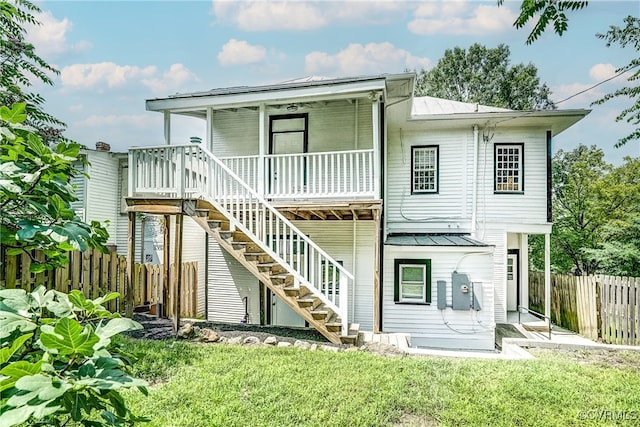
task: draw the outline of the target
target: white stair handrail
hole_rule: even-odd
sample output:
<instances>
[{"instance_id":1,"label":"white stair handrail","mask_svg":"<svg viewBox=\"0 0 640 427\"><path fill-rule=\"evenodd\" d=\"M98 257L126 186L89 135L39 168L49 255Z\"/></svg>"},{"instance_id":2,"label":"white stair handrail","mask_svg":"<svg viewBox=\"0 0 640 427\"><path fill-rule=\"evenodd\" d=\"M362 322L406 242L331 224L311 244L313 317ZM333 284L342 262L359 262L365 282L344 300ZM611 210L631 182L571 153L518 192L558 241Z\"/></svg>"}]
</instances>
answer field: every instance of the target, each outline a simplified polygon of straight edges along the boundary
<instances>
[{"instance_id":1,"label":"white stair handrail","mask_svg":"<svg viewBox=\"0 0 640 427\"><path fill-rule=\"evenodd\" d=\"M152 147L139 147L130 150L130 196L143 192L153 192L179 198L202 197L227 217L235 228L239 229L260 246L262 250L283 266L294 278L297 285L304 285L328 307L341 316L343 335L348 333L348 287L354 280L353 275L308 237L220 160L205 148L198 144ZM138 164L138 158L143 162Z\"/></svg>"}]
</instances>

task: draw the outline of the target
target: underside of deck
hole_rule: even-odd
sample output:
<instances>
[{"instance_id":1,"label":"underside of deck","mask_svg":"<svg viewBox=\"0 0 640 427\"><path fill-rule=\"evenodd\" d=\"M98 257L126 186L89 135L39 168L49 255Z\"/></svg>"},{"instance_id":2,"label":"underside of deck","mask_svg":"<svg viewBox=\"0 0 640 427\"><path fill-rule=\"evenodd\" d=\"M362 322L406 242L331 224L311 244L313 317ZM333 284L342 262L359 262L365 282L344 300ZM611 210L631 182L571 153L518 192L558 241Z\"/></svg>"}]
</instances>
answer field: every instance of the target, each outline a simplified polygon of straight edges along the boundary
<instances>
[{"instance_id":1,"label":"underside of deck","mask_svg":"<svg viewBox=\"0 0 640 427\"><path fill-rule=\"evenodd\" d=\"M382 200L374 200L336 201L324 200L316 201L271 201L270 204L284 215L288 220L320 220L324 221L345 220L361 220L368 221L375 220L382 208ZM127 199L128 211L152 214L183 214L184 206L189 204L194 210L208 209L207 204L200 200L169 198L133 197Z\"/></svg>"}]
</instances>

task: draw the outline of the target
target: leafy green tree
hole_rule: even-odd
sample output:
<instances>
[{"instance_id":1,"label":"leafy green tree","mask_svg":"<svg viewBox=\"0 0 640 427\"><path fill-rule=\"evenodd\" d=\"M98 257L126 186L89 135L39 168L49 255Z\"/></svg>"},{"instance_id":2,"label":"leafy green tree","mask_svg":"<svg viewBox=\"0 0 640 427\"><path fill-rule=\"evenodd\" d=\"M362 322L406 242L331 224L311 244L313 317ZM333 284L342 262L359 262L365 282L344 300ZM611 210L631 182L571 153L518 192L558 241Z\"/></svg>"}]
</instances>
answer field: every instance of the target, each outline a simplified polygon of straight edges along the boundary
<instances>
[{"instance_id":1,"label":"leafy green tree","mask_svg":"<svg viewBox=\"0 0 640 427\"><path fill-rule=\"evenodd\" d=\"M43 110L45 100L41 95L29 91L35 82L53 85L53 79L49 76L59 74L58 70L50 65L37 55L33 46L25 40L26 32L25 25L40 25L33 15L41 10L28 0L12 0L10 1L0 1L0 105L10 106L19 103L25 103L29 119L27 123L35 128L46 143L54 143L62 139L62 132L65 127L64 123Z\"/></svg>"},{"instance_id":2,"label":"leafy green tree","mask_svg":"<svg viewBox=\"0 0 640 427\"><path fill-rule=\"evenodd\" d=\"M640 206L637 206L634 213L625 220L612 221L612 223L606 226L603 231L603 241L599 248L586 250L587 254L593 257L597 262L599 271L606 274L623 276L640 277Z\"/></svg>"},{"instance_id":3,"label":"leafy green tree","mask_svg":"<svg viewBox=\"0 0 640 427\"><path fill-rule=\"evenodd\" d=\"M80 291L74 290L69 295L40 286L31 293L21 289L0 289L0 391L0 426L14 426L27 422L32 425L66 426L71 420L85 427L133 425L143 419L136 416L128 409L120 392L124 389L137 388L146 395L146 382L129 375L131 357L110 341L117 334L130 330L140 329L141 325L129 319L122 318L116 313L110 313L102 304L119 296L115 293L88 301Z\"/></svg>"},{"instance_id":4,"label":"leafy green tree","mask_svg":"<svg viewBox=\"0 0 640 427\"><path fill-rule=\"evenodd\" d=\"M632 219L640 214L640 159L626 158L623 165L615 167L605 161L602 149L581 145L575 149L567 152L560 150L553 159L553 219L554 223L551 240L551 261L554 271L565 273L588 274L599 272L609 274L615 273L607 267L613 265L605 260L605 252L597 252L608 245L619 246L626 242L619 233L613 232L619 225L633 223ZM531 238L531 258L532 268L539 269L543 268L542 252L543 242L539 235Z\"/></svg>"},{"instance_id":5,"label":"leafy green tree","mask_svg":"<svg viewBox=\"0 0 640 427\"><path fill-rule=\"evenodd\" d=\"M568 28L568 21L567 12L573 12L584 8L588 5L588 1L564 0L524 0L521 4L520 14L514 23L514 26L519 29L524 27L530 21L536 21L528 37L526 43L531 44L543 33L549 24L552 24L554 30L558 35L562 35ZM504 0L497 0L497 3L500 7L504 2Z\"/></svg>"},{"instance_id":6,"label":"leafy green tree","mask_svg":"<svg viewBox=\"0 0 640 427\"><path fill-rule=\"evenodd\" d=\"M640 141L640 107L640 87L637 83L640 79L640 18L629 16L624 19L626 25L624 28L613 26L604 34L596 34L598 38L606 40L607 48L616 43L623 48L630 46L634 48L637 56L630 61L627 65L616 69L616 73L629 72L630 74L627 80L631 85L617 90L594 102L592 105L600 105L612 99L620 97L627 98L631 100L635 99L633 105L625 109L616 117L616 122L623 121L636 125L636 128L628 135L620 139L615 147L619 147L634 139ZM635 72L631 73L635 68Z\"/></svg>"},{"instance_id":7,"label":"leafy green tree","mask_svg":"<svg viewBox=\"0 0 640 427\"><path fill-rule=\"evenodd\" d=\"M39 272L49 267L62 265L67 261L66 253L73 250L85 250L89 247L104 249L109 234L100 223L93 221L89 225L83 222L70 207L70 203L76 200L75 190L70 183L71 177L79 172L74 165L81 148L80 144L62 142L52 148L44 143L33 127L25 124L27 116L25 103L20 103L12 107L0 106L0 212L0 244L9 256L24 253L30 254L33 249L43 249L47 260L42 264L33 258L31 266L32 272Z\"/></svg>"},{"instance_id":8,"label":"leafy green tree","mask_svg":"<svg viewBox=\"0 0 640 427\"><path fill-rule=\"evenodd\" d=\"M435 67L427 71L423 69L418 75L415 92L419 96L432 96L464 102L474 102L487 105L518 110L545 109L555 108L549 97L551 93L548 86L540 83L536 67L532 64L522 64L510 65L510 51L508 46L501 44L492 49L476 43L470 46L468 50L458 47L447 49Z\"/></svg>"}]
</instances>

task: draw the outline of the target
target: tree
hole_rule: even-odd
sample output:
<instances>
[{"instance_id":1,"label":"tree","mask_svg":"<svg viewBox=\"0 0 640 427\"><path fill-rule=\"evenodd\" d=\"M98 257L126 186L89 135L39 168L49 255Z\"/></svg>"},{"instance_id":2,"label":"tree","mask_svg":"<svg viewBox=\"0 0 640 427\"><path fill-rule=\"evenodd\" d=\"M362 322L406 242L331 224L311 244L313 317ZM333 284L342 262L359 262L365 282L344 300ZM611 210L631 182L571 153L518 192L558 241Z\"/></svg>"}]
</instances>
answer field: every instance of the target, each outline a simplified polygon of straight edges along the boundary
<instances>
[{"instance_id":1,"label":"tree","mask_svg":"<svg viewBox=\"0 0 640 427\"><path fill-rule=\"evenodd\" d=\"M635 242L629 233L619 233L619 227L624 225L630 227L629 232L633 231L634 218L640 216L640 159L626 158L623 165L615 167L604 161L604 152L595 146L589 147L582 145L568 152L560 150L553 159L553 225L551 244L551 262L554 270L562 273L589 274L599 272L607 274L614 274L622 269L614 266L633 265L623 259L617 264L610 262L612 250ZM542 239L537 236L531 238L532 268L542 269ZM633 248L627 247L622 253L629 253L629 258L633 258Z\"/></svg>"},{"instance_id":2,"label":"tree","mask_svg":"<svg viewBox=\"0 0 640 427\"><path fill-rule=\"evenodd\" d=\"M520 14L514 23L514 26L519 29L525 26L531 20L537 20L527 39L526 43L531 44L542 34L550 23L552 23L554 30L558 35L562 35L568 28L568 18L566 12L572 12L584 8L588 5L588 1L562 0L524 0L521 4ZM497 0L497 3L500 7L504 2L504 0Z\"/></svg>"},{"instance_id":3,"label":"tree","mask_svg":"<svg viewBox=\"0 0 640 427\"><path fill-rule=\"evenodd\" d=\"M555 108L553 103L549 98L551 92L546 84L541 84L534 64L518 64L510 67L510 51L508 46L501 44L493 50L479 44L473 44L468 50L458 47L447 49L435 67L428 71L422 70L417 79L415 92L417 96L425 95L465 102L475 102L481 104L518 110L549 109Z\"/></svg>"},{"instance_id":4,"label":"tree","mask_svg":"<svg viewBox=\"0 0 640 427\"><path fill-rule=\"evenodd\" d=\"M13 0L11 1L0 1L0 105L9 106L19 103L25 103L29 119L27 123L36 129L46 143L54 143L62 139L62 133L65 127L64 123L43 110L44 102L43 96L28 91L35 81L49 85L53 85L53 79L49 76L59 74L58 70L45 62L35 51L34 46L26 42L25 38L26 34L25 25L40 25L33 15L41 10L28 0Z\"/></svg>"},{"instance_id":5,"label":"tree","mask_svg":"<svg viewBox=\"0 0 640 427\"><path fill-rule=\"evenodd\" d=\"M526 41L527 45L533 43L545 30L549 24L553 23L554 31L560 36L568 29L568 18L566 12L572 12L587 7L588 1L562 0L526 0L521 3L520 13L514 24L517 29L522 28L531 20L537 20ZM626 27L622 28L612 25L605 34L597 33L596 37L606 40L606 46L609 47L613 44L618 44L623 48L629 45L635 49L636 55L629 63L616 69L616 76L640 67L640 17L630 15L623 19ZM619 97L629 98L635 101L632 106L623 110L616 118L617 122L624 120L635 125L640 125L640 87L637 83L640 79L640 68L626 78L631 84L612 93L606 95L602 98L593 102L591 106L600 105L612 99ZM630 134L620 139L614 146L619 147L633 140L640 140L640 127L636 127ZM503 4L505 0L497 0L499 7Z\"/></svg>"},{"instance_id":6,"label":"tree","mask_svg":"<svg viewBox=\"0 0 640 427\"><path fill-rule=\"evenodd\" d=\"M629 45L635 49L636 53L640 52L640 18L629 16L624 19L626 25L623 29L613 25L605 34L595 34L598 38L606 40L606 46L609 47L614 43L618 44L623 48ZM592 105L599 105L618 97L628 98L635 101L632 106L623 110L616 118L617 122L624 120L635 125L640 125L640 87L636 82L636 86L628 86L617 90L592 103ZM636 69L627 79L629 83L640 81L640 57L635 57L626 65L617 69L615 74L626 72ZM632 140L640 140L640 127L636 127L630 134L620 139L615 146L619 147Z\"/></svg>"},{"instance_id":7,"label":"tree","mask_svg":"<svg viewBox=\"0 0 640 427\"><path fill-rule=\"evenodd\" d=\"M42 249L47 257L44 264L32 259L31 269L35 272L54 266L59 266L67 262L66 253L73 250L85 250L89 247L104 248L109 234L99 222L84 223L69 206L76 198L75 191L70 182L71 177L79 173L74 164L81 148L80 144L62 142L52 148L45 144L33 127L24 124L27 118L26 107L23 103L14 105L11 109L0 105L0 212L0 246L4 247L8 256L23 253L31 254L32 249Z\"/></svg>"},{"instance_id":8,"label":"tree","mask_svg":"<svg viewBox=\"0 0 640 427\"><path fill-rule=\"evenodd\" d=\"M625 220L615 221L605 227L603 231L603 241L599 248L586 250L587 253L595 259L598 264L599 271L606 274L623 276L640 277L640 206L637 206L634 213Z\"/></svg>"}]
</instances>

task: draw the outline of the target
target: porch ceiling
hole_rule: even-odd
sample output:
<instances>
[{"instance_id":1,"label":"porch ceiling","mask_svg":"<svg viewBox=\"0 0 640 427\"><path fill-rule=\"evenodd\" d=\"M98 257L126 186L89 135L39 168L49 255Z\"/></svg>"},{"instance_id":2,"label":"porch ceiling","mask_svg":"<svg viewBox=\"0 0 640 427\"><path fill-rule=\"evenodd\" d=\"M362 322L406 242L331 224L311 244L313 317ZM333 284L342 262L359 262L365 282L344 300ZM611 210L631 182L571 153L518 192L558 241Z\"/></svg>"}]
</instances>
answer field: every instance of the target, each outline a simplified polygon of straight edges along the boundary
<instances>
[{"instance_id":1,"label":"porch ceiling","mask_svg":"<svg viewBox=\"0 0 640 427\"><path fill-rule=\"evenodd\" d=\"M380 212L382 208L382 200L368 200L364 201L274 201L270 203L286 217L290 220L376 220L376 213Z\"/></svg>"}]
</instances>

